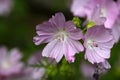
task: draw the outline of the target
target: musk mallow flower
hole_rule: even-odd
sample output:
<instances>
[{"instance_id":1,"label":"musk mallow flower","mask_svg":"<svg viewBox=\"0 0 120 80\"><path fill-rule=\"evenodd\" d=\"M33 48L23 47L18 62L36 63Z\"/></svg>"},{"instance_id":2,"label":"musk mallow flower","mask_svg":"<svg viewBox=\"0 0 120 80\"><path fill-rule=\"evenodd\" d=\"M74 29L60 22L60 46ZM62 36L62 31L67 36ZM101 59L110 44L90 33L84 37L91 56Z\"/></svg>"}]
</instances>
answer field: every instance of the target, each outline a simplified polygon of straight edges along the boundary
<instances>
[{"instance_id":1,"label":"musk mallow flower","mask_svg":"<svg viewBox=\"0 0 120 80\"><path fill-rule=\"evenodd\" d=\"M106 28L112 28L117 18L119 13L118 11L119 11L117 6L116 2L115 2L112 0L84 0L86 1L80 0L73 0L73 5L72 3L71 10L72 12L75 16L84 17L83 15L84 15L86 16L88 21L94 21L95 25L101 25L101 21L103 23ZM98 9L99 10L95 10L97 6ZM104 22L102 18L105 18L105 20ZM94 11L98 11L96 12ZM97 15L95 14L97 13ZM97 18L97 22L96 20Z\"/></svg>"},{"instance_id":2,"label":"musk mallow flower","mask_svg":"<svg viewBox=\"0 0 120 80\"><path fill-rule=\"evenodd\" d=\"M25 67L23 71L23 73L21 77L18 77L18 80L42 80L42 78L45 74L46 70L45 67L34 67L31 65L36 65L41 59L42 61L41 55L42 57L41 52L40 50L39 52L38 52L34 54L29 58L27 62L28 66Z\"/></svg>"},{"instance_id":3,"label":"musk mallow flower","mask_svg":"<svg viewBox=\"0 0 120 80\"><path fill-rule=\"evenodd\" d=\"M106 59L110 58L110 53L112 46L113 48L114 40L112 33L111 35L111 30L106 29L105 27L101 25L102 26L95 26L88 29L84 37L84 45L86 49L85 52L85 59L86 59L93 64L96 63L104 62Z\"/></svg>"},{"instance_id":4,"label":"musk mallow flower","mask_svg":"<svg viewBox=\"0 0 120 80\"><path fill-rule=\"evenodd\" d=\"M77 29L73 23L72 21L65 21L65 18L63 14L61 13L56 13L55 16L51 16L53 17L48 20L50 21L45 22L42 24L37 25L36 29L37 37L36 35L33 39L35 44L38 45L42 43L48 43L44 49L43 48L42 56L44 56L48 57L53 58L58 62L60 61L63 56L64 55L67 61L70 62L74 62L74 56L75 54L80 52L84 49L82 45L78 40L80 40L82 38L82 34L81 30Z\"/></svg>"},{"instance_id":5,"label":"musk mallow flower","mask_svg":"<svg viewBox=\"0 0 120 80\"><path fill-rule=\"evenodd\" d=\"M5 47L1 47L0 50L0 75L7 76L8 76L19 73L21 70L23 66L23 64L24 63L20 62L21 56L22 58L20 51L16 48L13 49L8 52L7 51Z\"/></svg>"},{"instance_id":6,"label":"musk mallow flower","mask_svg":"<svg viewBox=\"0 0 120 80\"><path fill-rule=\"evenodd\" d=\"M9 14L13 6L13 0L0 0L0 15L4 15Z\"/></svg>"},{"instance_id":7,"label":"musk mallow flower","mask_svg":"<svg viewBox=\"0 0 120 80\"><path fill-rule=\"evenodd\" d=\"M116 2L115 2L112 0L98 0L98 2L96 6L98 6L99 5L101 9L101 14L100 15L101 17L105 17L106 19L105 23L104 21L104 26L107 28L112 28L119 14L119 12Z\"/></svg>"}]
</instances>

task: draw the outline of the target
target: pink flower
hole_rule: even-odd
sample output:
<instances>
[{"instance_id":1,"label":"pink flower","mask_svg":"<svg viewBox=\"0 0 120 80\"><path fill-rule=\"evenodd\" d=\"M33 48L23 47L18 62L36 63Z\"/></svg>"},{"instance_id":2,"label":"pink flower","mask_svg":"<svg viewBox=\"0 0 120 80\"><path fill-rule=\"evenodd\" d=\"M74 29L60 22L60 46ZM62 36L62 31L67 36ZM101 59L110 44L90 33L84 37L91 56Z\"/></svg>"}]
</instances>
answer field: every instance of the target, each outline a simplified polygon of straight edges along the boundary
<instances>
[{"instance_id":1,"label":"pink flower","mask_svg":"<svg viewBox=\"0 0 120 80\"><path fill-rule=\"evenodd\" d=\"M0 0L0 15L2 15L9 14L13 6L13 1L11 0Z\"/></svg>"},{"instance_id":2,"label":"pink flower","mask_svg":"<svg viewBox=\"0 0 120 80\"><path fill-rule=\"evenodd\" d=\"M104 26L95 26L91 28L89 28L84 37L84 45L86 49L85 54L85 59L89 59L87 60L92 63L92 64L97 63L103 62L110 57L110 49L113 47L114 41L113 35L112 35L110 30L104 28Z\"/></svg>"},{"instance_id":3,"label":"pink flower","mask_svg":"<svg viewBox=\"0 0 120 80\"><path fill-rule=\"evenodd\" d=\"M38 66L40 67L34 65L39 65L37 64L41 61L42 63L42 59L41 56L42 58L41 51L39 51L35 53L28 59L27 64L22 71L21 75L20 73L18 77L17 76L15 80L42 80L43 76L45 75L46 69L45 68L41 66L42 67Z\"/></svg>"},{"instance_id":4,"label":"pink flower","mask_svg":"<svg viewBox=\"0 0 120 80\"><path fill-rule=\"evenodd\" d=\"M5 47L1 47L3 48L0 48L0 52L1 56L0 57L0 74L6 76L13 75L11 74L16 74L20 72L23 66L24 65L20 62L21 56L21 54L18 49L13 48L15 49L13 49L9 52L8 53Z\"/></svg>"},{"instance_id":5,"label":"pink flower","mask_svg":"<svg viewBox=\"0 0 120 80\"><path fill-rule=\"evenodd\" d=\"M80 42L77 40L80 40L82 37L82 33L79 29L78 30L75 26L72 21L67 21L66 23L64 15L61 13L56 13L54 17L53 15L52 18L50 18L48 22L45 22L42 24L37 25L36 30L37 32L37 36L34 37L34 42L37 46L38 45L42 43L48 43L44 49L43 50L42 55L48 57L50 57L56 59L57 62L59 62L63 56L64 55L67 61L70 62L74 62L74 56L75 54L80 52L84 49Z\"/></svg>"},{"instance_id":6,"label":"pink flower","mask_svg":"<svg viewBox=\"0 0 120 80\"><path fill-rule=\"evenodd\" d=\"M73 0L73 4L71 8L71 10L75 16L84 17L84 15L86 16L88 21L96 21L94 23L96 24L94 25L101 25L101 22L105 22L103 23L106 28L112 28L119 14L117 4L112 0ZM100 18L104 18L107 20L103 21L101 20L104 20ZM100 10L95 10L96 8L96 7ZM97 19L97 23L96 20L96 18ZM97 12L97 16L96 14Z\"/></svg>"}]
</instances>

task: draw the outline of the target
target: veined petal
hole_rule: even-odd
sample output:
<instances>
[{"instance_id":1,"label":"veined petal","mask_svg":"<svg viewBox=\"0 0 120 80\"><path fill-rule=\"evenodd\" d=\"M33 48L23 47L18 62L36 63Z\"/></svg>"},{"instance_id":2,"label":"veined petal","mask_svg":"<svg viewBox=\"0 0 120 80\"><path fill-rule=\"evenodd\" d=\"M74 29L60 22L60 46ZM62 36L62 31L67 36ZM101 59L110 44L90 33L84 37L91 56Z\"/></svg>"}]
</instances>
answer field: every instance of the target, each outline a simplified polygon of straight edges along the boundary
<instances>
[{"instance_id":1,"label":"veined petal","mask_svg":"<svg viewBox=\"0 0 120 80\"><path fill-rule=\"evenodd\" d=\"M68 44L70 43L66 43L65 46L66 47L65 50L66 48L65 52L66 50L65 57L68 62L74 62L75 58L74 57L76 53L74 49Z\"/></svg>"},{"instance_id":2,"label":"veined petal","mask_svg":"<svg viewBox=\"0 0 120 80\"><path fill-rule=\"evenodd\" d=\"M85 59L86 59L93 64L94 64L94 59L92 55L92 51L91 51L87 49L86 50L85 55Z\"/></svg>"},{"instance_id":3,"label":"veined petal","mask_svg":"<svg viewBox=\"0 0 120 80\"><path fill-rule=\"evenodd\" d=\"M47 45L43 50L42 55L48 57L54 58L57 62L59 62L63 56L64 52L63 54L63 44L58 42L56 41L58 40L54 40L49 43Z\"/></svg>"},{"instance_id":4,"label":"veined petal","mask_svg":"<svg viewBox=\"0 0 120 80\"><path fill-rule=\"evenodd\" d=\"M100 56L103 58L109 58L110 56L110 49L102 47L97 47L93 49L95 50L95 52Z\"/></svg>"},{"instance_id":5,"label":"veined petal","mask_svg":"<svg viewBox=\"0 0 120 80\"><path fill-rule=\"evenodd\" d=\"M84 50L83 46L79 41L71 40L73 39L68 39L68 43L75 52L78 53Z\"/></svg>"},{"instance_id":6,"label":"veined petal","mask_svg":"<svg viewBox=\"0 0 120 80\"><path fill-rule=\"evenodd\" d=\"M40 31L45 33L49 33L47 34L52 33L53 33L57 30L56 25L55 27L52 23L48 22L44 22L43 24L40 24L36 26L36 31ZM40 35L39 32L38 35Z\"/></svg>"},{"instance_id":7,"label":"veined petal","mask_svg":"<svg viewBox=\"0 0 120 80\"><path fill-rule=\"evenodd\" d=\"M65 18L63 14L64 13L58 12L60 13L56 13L55 16L54 16L48 21L50 22L56 26L56 28L60 29L63 28L64 28Z\"/></svg>"},{"instance_id":8,"label":"veined petal","mask_svg":"<svg viewBox=\"0 0 120 80\"><path fill-rule=\"evenodd\" d=\"M76 28L72 21L67 21L64 26L65 26L65 30L69 33L69 37L72 39L77 40L79 40L83 37L82 32L81 30Z\"/></svg>"},{"instance_id":9,"label":"veined petal","mask_svg":"<svg viewBox=\"0 0 120 80\"><path fill-rule=\"evenodd\" d=\"M74 40L78 40L82 39L83 36L81 31L79 29L75 29L77 30L71 31L69 33L69 37Z\"/></svg>"},{"instance_id":10,"label":"veined petal","mask_svg":"<svg viewBox=\"0 0 120 80\"><path fill-rule=\"evenodd\" d=\"M95 39L95 41L100 42L107 42L113 39L113 34L112 36L111 31L103 27L105 26L101 25L99 26L95 26L91 28L89 28L85 35L85 38L89 38L87 37Z\"/></svg>"},{"instance_id":11,"label":"veined petal","mask_svg":"<svg viewBox=\"0 0 120 80\"><path fill-rule=\"evenodd\" d=\"M76 27L72 21L67 21L64 26L65 26L65 30L69 32L75 30L76 28Z\"/></svg>"},{"instance_id":12,"label":"veined petal","mask_svg":"<svg viewBox=\"0 0 120 80\"><path fill-rule=\"evenodd\" d=\"M109 41L105 43L99 43L101 42L97 43L99 47L108 48L106 49L111 49L113 47L114 41L115 40L110 40L112 41Z\"/></svg>"},{"instance_id":13,"label":"veined petal","mask_svg":"<svg viewBox=\"0 0 120 80\"><path fill-rule=\"evenodd\" d=\"M34 41L35 45L38 45L42 43L46 43L51 41L52 39L52 37L48 35L48 36L45 35L39 36L38 35L33 38L33 43Z\"/></svg>"},{"instance_id":14,"label":"veined petal","mask_svg":"<svg viewBox=\"0 0 120 80\"><path fill-rule=\"evenodd\" d=\"M85 56L88 60L90 62L93 64L96 63L104 62L105 59L101 57L96 53L94 52L96 51L87 49L85 55Z\"/></svg>"}]
</instances>

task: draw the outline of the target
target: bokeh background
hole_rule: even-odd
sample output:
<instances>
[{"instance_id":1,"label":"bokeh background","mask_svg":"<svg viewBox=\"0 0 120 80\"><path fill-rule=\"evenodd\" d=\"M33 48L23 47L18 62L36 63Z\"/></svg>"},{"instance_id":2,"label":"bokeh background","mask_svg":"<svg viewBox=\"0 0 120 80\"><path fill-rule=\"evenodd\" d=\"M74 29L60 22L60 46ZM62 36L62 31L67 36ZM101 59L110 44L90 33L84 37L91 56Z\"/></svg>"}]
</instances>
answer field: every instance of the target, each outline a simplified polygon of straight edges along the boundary
<instances>
[{"instance_id":1,"label":"bokeh background","mask_svg":"<svg viewBox=\"0 0 120 80\"><path fill-rule=\"evenodd\" d=\"M10 12L6 14L6 13L0 15L0 46L5 46L9 49L11 49L15 47L19 48L23 54L22 62L26 62L27 60L34 52L42 50L46 44L38 45L40 46L35 46L33 42L33 38L36 34L35 30L36 26L36 25L48 20L49 18L57 12L63 12L66 18L66 20L69 20L73 18L73 16L71 12L70 13L70 8L71 0L11 0L12 2L12 6ZM48 77L47 80L85 80L89 80L89 78L87 79L82 73L82 71L80 67L81 66L84 59L84 53L82 53L76 55L76 59L75 62L70 64L65 61L64 59L59 63L58 63L56 68L59 70L59 71L52 75L51 74L53 73L48 73ZM116 43L118 44L115 44L113 48L112 47L111 58L109 59L110 65L111 63L111 68L107 73L103 74L100 76L100 80L120 80L120 42ZM54 71L54 68L50 68L50 69ZM91 74L88 70L88 72L86 71L87 73ZM87 61L86 62L89 64Z\"/></svg>"}]
</instances>

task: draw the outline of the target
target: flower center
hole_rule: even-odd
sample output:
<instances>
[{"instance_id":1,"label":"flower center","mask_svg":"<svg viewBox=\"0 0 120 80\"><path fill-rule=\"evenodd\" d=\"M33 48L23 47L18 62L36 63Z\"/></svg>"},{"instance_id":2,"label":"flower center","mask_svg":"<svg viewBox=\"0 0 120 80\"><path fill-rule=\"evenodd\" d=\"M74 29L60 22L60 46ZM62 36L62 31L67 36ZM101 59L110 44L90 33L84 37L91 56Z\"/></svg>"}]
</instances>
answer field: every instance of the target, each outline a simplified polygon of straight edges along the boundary
<instances>
[{"instance_id":1,"label":"flower center","mask_svg":"<svg viewBox=\"0 0 120 80\"><path fill-rule=\"evenodd\" d=\"M68 36L67 32L63 30L60 30L55 34L54 38L61 42L62 40L64 43L64 40L65 42Z\"/></svg>"},{"instance_id":2,"label":"flower center","mask_svg":"<svg viewBox=\"0 0 120 80\"><path fill-rule=\"evenodd\" d=\"M88 39L87 41L88 47L89 49L93 49L94 47L98 47L98 45L94 40Z\"/></svg>"},{"instance_id":3,"label":"flower center","mask_svg":"<svg viewBox=\"0 0 120 80\"><path fill-rule=\"evenodd\" d=\"M2 62L2 67L3 69L7 69L11 67L11 65L10 61L6 60Z\"/></svg>"},{"instance_id":4,"label":"flower center","mask_svg":"<svg viewBox=\"0 0 120 80\"><path fill-rule=\"evenodd\" d=\"M106 17L107 16L107 12L105 8L101 8L101 12L100 17Z\"/></svg>"}]
</instances>

